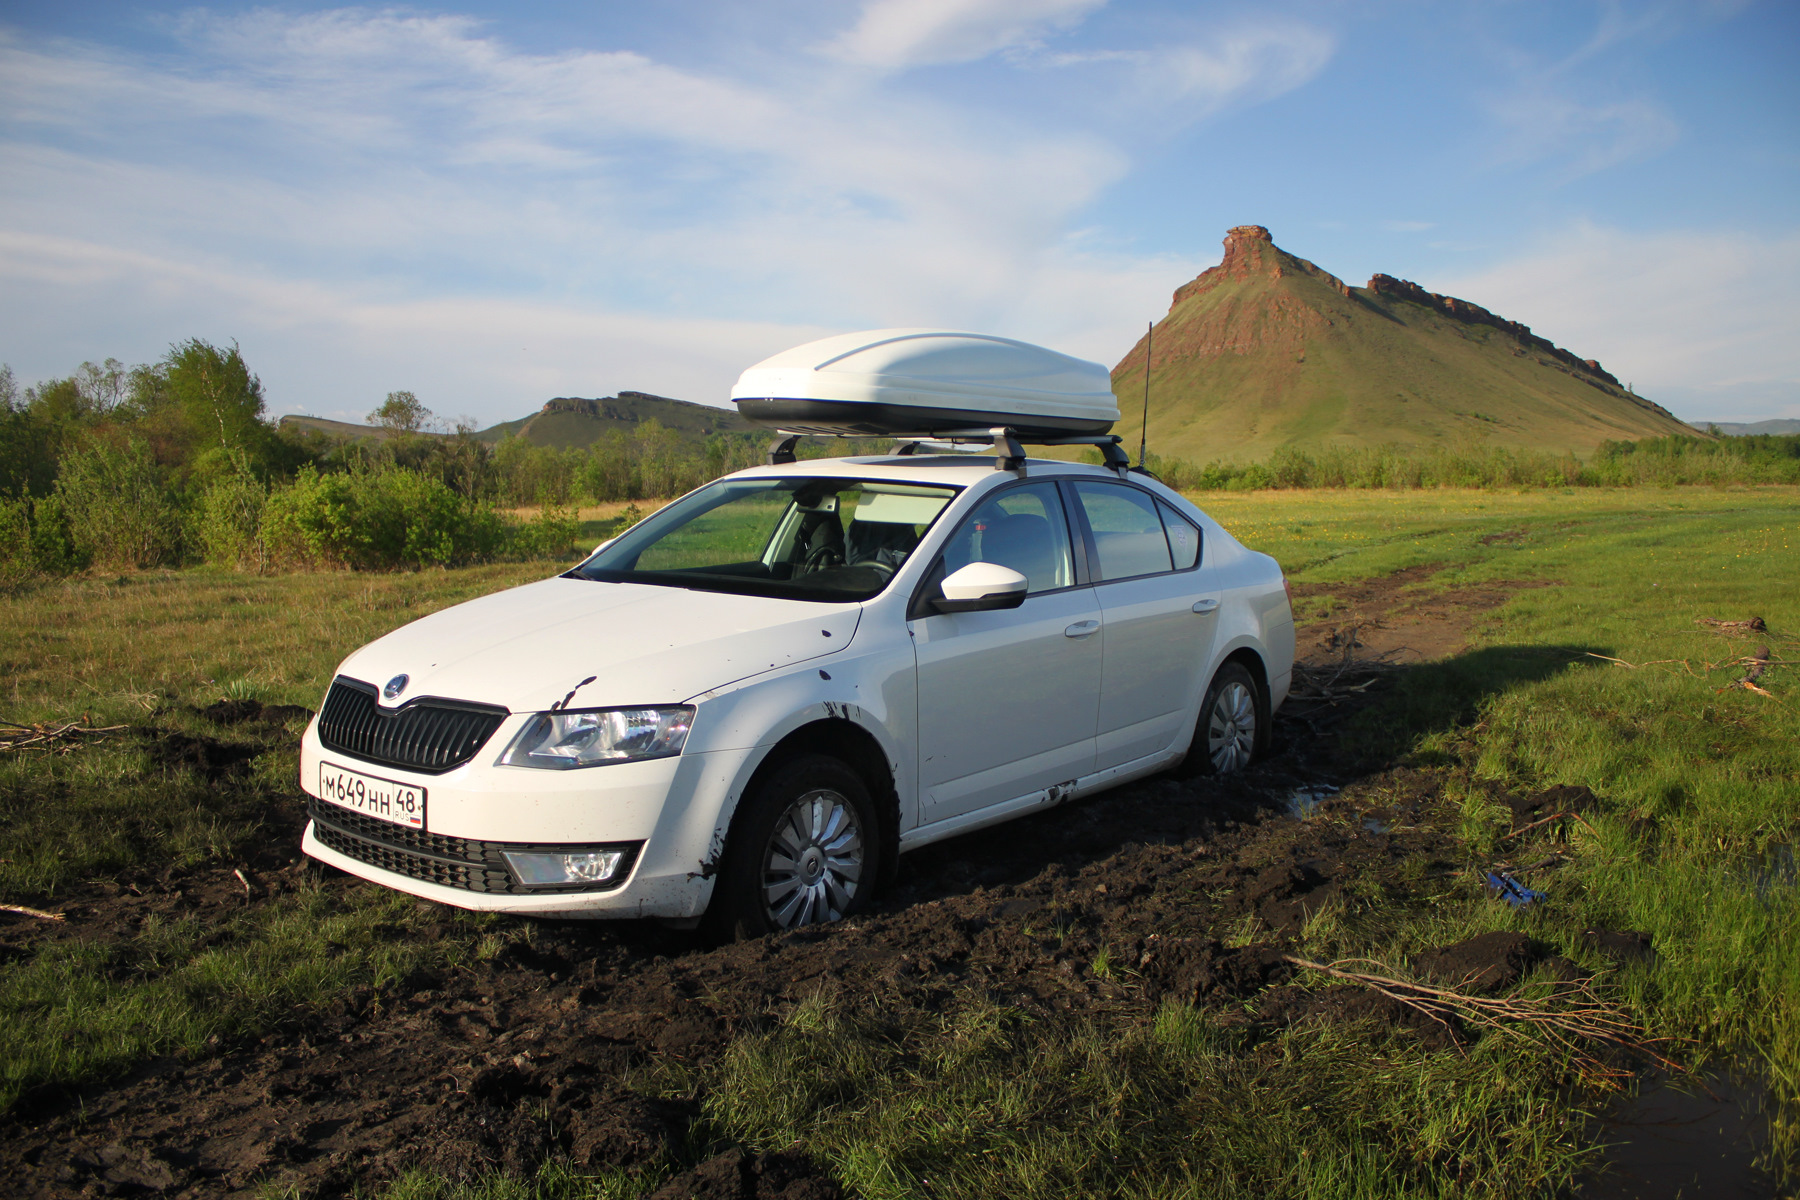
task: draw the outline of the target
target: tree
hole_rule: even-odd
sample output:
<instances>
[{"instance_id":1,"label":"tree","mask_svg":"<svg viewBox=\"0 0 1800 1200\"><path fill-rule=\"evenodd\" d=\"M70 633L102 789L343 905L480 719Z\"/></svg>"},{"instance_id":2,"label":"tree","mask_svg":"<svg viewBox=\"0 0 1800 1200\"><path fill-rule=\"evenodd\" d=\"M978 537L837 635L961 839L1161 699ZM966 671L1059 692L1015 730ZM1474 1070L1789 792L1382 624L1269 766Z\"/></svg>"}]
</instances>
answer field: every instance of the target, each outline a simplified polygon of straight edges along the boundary
<instances>
[{"instance_id":1,"label":"tree","mask_svg":"<svg viewBox=\"0 0 1800 1200\"><path fill-rule=\"evenodd\" d=\"M384 403L368 414L366 419L371 423L397 434L412 434L418 432L434 419L434 414L419 401L415 394L409 391L395 391L388 394Z\"/></svg>"},{"instance_id":2,"label":"tree","mask_svg":"<svg viewBox=\"0 0 1800 1200\"><path fill-rule=\"evenodd\" d=\"M261 381L249 371L235 342L227 352L197 338L174 345L163 363L166 390L181 415L194 448L217 449L218 455L240 472L261 459L273 432L263 421L264 403Z\"/></svg>"}]
</instances>

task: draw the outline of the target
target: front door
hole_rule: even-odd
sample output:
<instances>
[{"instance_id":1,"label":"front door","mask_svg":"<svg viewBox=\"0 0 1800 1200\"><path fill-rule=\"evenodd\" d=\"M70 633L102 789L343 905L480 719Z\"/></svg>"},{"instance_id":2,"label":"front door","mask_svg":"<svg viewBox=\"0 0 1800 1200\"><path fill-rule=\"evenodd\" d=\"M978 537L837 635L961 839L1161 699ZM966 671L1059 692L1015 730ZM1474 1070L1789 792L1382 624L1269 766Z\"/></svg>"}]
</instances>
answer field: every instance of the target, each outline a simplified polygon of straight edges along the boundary
<instances>
[{"instance_id":1,"label":"front door","mask_svg":"<svg viewBox=\"0 0 1800 1200\"><path fill-rule=\"evenodd\" d=\"M974 561L994 562L1022 572L1030 583L1027 597L1017 609L923 616L911 622L917 664L922 825L944 820L1074 780L1093 771L1102 667L1101 611L1092 587L1076 586L1067 520L1056 485L1046 482L1008 488L987 499L959 528L942 555L945 574Z\"/></svg>"}]
</instances>

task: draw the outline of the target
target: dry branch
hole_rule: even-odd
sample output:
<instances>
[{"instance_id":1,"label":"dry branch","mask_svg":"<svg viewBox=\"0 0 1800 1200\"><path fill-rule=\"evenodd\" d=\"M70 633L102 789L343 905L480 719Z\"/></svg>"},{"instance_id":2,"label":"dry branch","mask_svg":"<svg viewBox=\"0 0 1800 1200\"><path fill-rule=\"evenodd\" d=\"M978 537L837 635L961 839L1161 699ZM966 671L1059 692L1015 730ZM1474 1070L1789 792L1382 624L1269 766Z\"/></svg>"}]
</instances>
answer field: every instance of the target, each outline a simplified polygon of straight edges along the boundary
<instances>
[{"instance_id":1,"label":"dry branch","mask_svg":"<svg viewBox=\"0 0 1800 1200\"><path fill-rule=\"evenodd\" d=\"M22 724L0 720L0 751L28 749L65 753L86 743L80 739L126 730L128 725L104 727L83 726L79 722Z\"/></svg>"},{"instance_id":2,"label":"dry branch","mask_svg":"<svg viewBox=\"0 0 1800 1200\"><path fill-rule=\"evenodd\" d=\"M1452 1017L1479 1028L1543 1042L1569 1050L1588 1068L1605 1077L1618 1073L1598 1062L1584 1047L1592 1041L1647 1055L1666 1069L1682 1069L1652 1047L1660 1041L1597 996L1588 979L1558 983L1549 996L1534 999L1514 996L1485 997L1382 975L1344 970L1340 964L1363 962L1388 970L1383 964L1355 958L1327 965L1292 955L1282 956L1288 963L1371 989L1426 1016L1453 1032Z\"/></svg>"},{"instance_id":3,"label":"dry branch","mask_svg":"<svg viewBox=\"0 0 1800 1200\"><path fill-rule=\"evenodd\" d=\"M1744 620L1730 621L1708 617L1695 618L1695 623L1707 628L1732 636L1743 636L1755 632L1767 632L1767 625L1761 617L1752 617Z\"/></svg>"},{"instance_id":4,"label":"dry branch","mask_svg":"<svg viewBox=\"0 0 1800 1200\"><path fill-rule=\"evenodd\" d=\"M65 920L64 914L44 911L24 906L8 904L0 904L0 911L4 911L46 920L57 921Z\"/></svg>"},{"instance_id":5,"label":"dry branch","mask_svg":"<svg viewBox=\"0 0 1800 1200\"><path fill-rule=\"evenodd\" d=\"M1400 665L1390 660L1390 656L1400 651L1391 649L1380 656L1359 659L1354 656L1356 626L1350 626L1351 634L1344 643L1341 656L1322 667L1296 661L1289 695L1291 699L1320 703L1330 703L1347 696L1361 694L1381 678L1398 670Z\"/></svg>"}]
</instances>

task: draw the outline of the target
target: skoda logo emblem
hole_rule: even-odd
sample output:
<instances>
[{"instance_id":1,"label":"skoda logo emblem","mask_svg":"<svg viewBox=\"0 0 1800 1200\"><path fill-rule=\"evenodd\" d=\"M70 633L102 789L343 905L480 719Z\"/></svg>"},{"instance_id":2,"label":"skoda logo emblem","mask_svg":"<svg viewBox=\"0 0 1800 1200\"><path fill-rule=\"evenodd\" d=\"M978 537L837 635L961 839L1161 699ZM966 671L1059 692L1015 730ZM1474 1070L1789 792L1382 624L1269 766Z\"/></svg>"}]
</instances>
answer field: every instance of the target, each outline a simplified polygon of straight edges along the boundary
<instances>
[{"instance_id":1,"label":"skoda logo emblem","mask_svg":"<svg viewBox=\"0 0 1800 1200\"><path fill-rule=\"evenodd\" d=\"M399 696L406 688L409 682L409 675L400 673L388 681L384 687L382 694L385 699L391 700Z\"/></svg>"}]
</instances>

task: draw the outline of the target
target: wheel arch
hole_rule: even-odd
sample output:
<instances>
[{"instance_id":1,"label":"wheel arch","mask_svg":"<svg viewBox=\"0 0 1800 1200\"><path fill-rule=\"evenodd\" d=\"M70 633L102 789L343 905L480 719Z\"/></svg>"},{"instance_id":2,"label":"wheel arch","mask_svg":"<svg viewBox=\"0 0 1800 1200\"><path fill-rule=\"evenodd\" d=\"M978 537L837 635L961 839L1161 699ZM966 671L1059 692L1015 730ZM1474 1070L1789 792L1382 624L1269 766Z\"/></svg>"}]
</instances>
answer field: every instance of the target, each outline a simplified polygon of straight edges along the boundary
<instances>
[{"instance_id":1,"label":"wheel arch","mask_svg":"<svg viewBox=\"0 0 1800 1200\"><path fill-rule=\"evenodd\" d=\"M1257 708L1257 751L1259 755L1268 749L1271 737L1272 711L1271 684L1263 657L1255 648L1249 645L1241 645L1226 655L1214 672L1214 677L1226 664L1235 663L1243 667L1250 675L1255 685Z\"/></svg>"},{"instance_id":2,"label":"wheel arch","mask_svg":"<svg viewBox=\"0 0 1800 1200\"><path fill-rule=\"evenodd\" d=\"M800 755L814 753L837 758L854 770L868 788L875 807L882 850L877 890L892 881L897 866L900 826L900 804L893 765L879 740L867 729L846 717L828 716L799 726L776 741L761 758L746 782L742 795L752 794L776 769ZM735 834L744 805L739 803L726 838Z\"/></svg>"}]
</instances>

